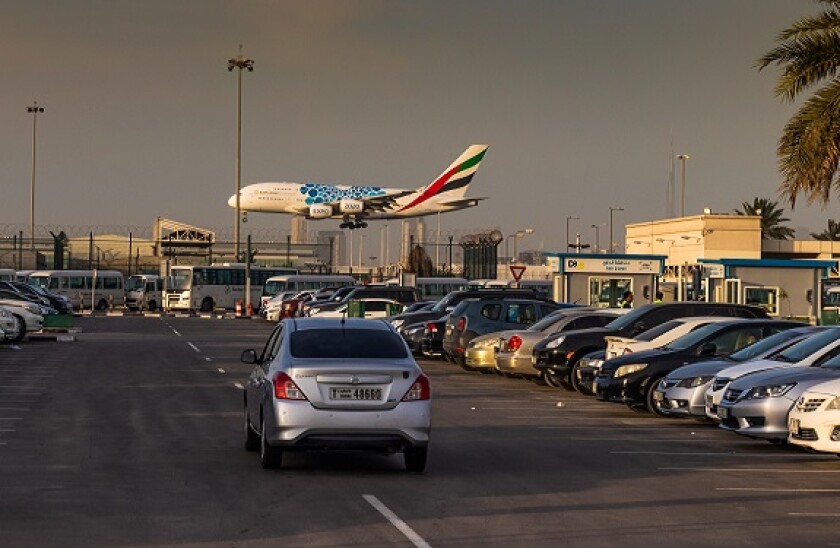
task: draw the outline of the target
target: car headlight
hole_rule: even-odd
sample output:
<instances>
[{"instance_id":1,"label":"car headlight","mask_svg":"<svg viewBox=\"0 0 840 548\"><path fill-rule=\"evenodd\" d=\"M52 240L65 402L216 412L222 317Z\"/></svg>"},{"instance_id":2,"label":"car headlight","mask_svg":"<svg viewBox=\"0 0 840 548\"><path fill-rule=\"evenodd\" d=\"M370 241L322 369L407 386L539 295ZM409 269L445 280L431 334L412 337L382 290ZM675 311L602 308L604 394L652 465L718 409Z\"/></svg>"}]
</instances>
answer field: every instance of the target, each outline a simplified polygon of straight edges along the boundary
<instances>
[{"instance_id":1,"label":"car headlight","mask_svg":"<svg viewBox=\"0 0 840 548\"><path fill-rule=\"evenodd\" d=\"M551 348L551 349L559 347L564 341L565 340L565 336L561 336L548 342L545 347L547 348Z\"/></svg>"},{"instance_id":2,"label":"car headlight","mask_svg":"<svg viewBox=\"0 0 840 548\"><path fill-rule=\"evenodd\" d=\"M826 410L840 410L840 396L837 396L830 401L826 407Z\"/></svg>"},{"instance_id":3,"label":"car headlight","mask_svg":"<svg viewBox=\"0 0 840 548\"><path fill-rule=\"evenodd\" d=\"M700 376L683 379L676 383L676 386L684 388L693 388L701 386L706 384L710 382L713 378L710 374L709 376Z\"/></svg>"},{"instance_id":4,"label":"car headlight","mask_svg":"<svg viewBox=\"0 0 840 548\"><path fill-rule=\"evenodd\" d=\"M393 319L395 320L391 320L391 322L392 326L396 329L400 328L405 322L405 320L403 319Z\"/></svg>"},{"instance_id":5,"label":"car headlight","mask_svg":"<svg viewBox=\"0 0 840 548\"><path fill-rule=\"evenodd\" d=\"M772 397L778 397L785 394L797 384L795 383L788 383L788 384L760 386L750 389L745 395L743 399L764 399Z\"/></svg>"},{"instance_id":6,"label":"car headlight","mask_svg":"<svg viewBox=\"0 0 840 548\"><path fill-rule=\"evenodd\" d=\"M613 375L616 378L623 377L637 372L642 370L646 368L648 364L630 364L618 367L615 371Z\"/></svg>"}]
</instances>

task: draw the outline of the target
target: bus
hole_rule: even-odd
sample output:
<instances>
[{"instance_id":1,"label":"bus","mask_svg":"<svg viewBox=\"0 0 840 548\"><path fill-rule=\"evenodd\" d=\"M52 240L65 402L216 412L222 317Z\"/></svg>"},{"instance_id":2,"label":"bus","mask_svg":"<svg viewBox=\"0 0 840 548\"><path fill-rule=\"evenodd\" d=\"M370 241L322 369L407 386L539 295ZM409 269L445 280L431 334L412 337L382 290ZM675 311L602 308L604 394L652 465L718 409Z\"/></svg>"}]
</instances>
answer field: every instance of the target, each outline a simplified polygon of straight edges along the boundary
<instances>
[{"instance_id":1,"label":"bus","mask_svg":"<svg viewBox=\"0 0 840 548\"><path fill-rule=\"evenodd\" d=\"M167 283L165 304L168 310L174 310L211 312L218 308L229 310L234 309L237 300L241 300L244 306L246 301L245 294L245 264L234 264L230 265L194 266L172 266L170 279ZM282 268L250 266L250 295L252 303L258 303L262 289L269 278L281 275L295 275L299 272L293 268Z\"/></svg>"},{"instance_id":2,"label":"bus","mask_svg":"<svg viewBox=\"0 0 840 548\"><path fill-rule=\"evenodd\" d=\"M42 288L53 293L63 295L69 299L75 309L87 309L93 307L98 310L104 310L110 307L122 307L124 303L124 286L122 273L118 271L106 270L46 270L42 271L33 271L28 278L28 283Z\"/></svg>"},{"instance_id":3,"label":"bus","mask_svg":"<svg viewBox=\"0 0 840 548\"><path fill-rule=\"evenodd\" d=\"M142 310L155 311L161 306L164 281L162 277L156 275L144 274L132 275L127 278L125 284L125 306L130 310Z\"/></svg>"},{"instance_id":4,"label":"bus","mask_svg":"<svg viewBox=\"0 0 840 548\"><path fill-rule=\"evenodd\" d=\"M261 309L264 308L266 302L279 293L296 293L307 290L314 290L330 288L336 288L355 285L356 281L352 276L346 275L285 275L281 276L273 276L266 281L263 287L261 298Z\"/></svg>"}]
</instances>

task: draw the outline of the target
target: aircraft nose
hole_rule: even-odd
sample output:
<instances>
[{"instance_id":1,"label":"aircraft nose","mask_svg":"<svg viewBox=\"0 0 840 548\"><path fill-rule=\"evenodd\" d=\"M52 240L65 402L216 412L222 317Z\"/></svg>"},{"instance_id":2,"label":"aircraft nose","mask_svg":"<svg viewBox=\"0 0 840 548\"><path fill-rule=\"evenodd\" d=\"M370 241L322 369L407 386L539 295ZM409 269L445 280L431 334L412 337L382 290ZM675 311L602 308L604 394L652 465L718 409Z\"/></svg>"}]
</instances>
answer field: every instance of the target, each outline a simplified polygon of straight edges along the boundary
<instances>
[{"instance_id":1,"label":"aircraft nose","mask_svg":"<svg viewBox=\"0 0 840 548\"><path fill-rule=\"evenodd\" d=\"M236 195L232 195L227 202L229 206L235 208L236 206ZM240 198L240 207L241 205L241 196Z\"/></svg>"}]
</instances>

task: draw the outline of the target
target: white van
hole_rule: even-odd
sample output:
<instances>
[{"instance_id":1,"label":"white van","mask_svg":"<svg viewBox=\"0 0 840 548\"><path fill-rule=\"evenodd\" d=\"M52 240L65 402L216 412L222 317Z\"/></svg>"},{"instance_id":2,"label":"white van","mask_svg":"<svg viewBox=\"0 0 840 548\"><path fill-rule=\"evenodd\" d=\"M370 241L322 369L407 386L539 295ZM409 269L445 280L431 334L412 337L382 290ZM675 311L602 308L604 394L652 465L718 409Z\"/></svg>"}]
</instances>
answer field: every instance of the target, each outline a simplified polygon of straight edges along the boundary
<instances>
[{"instance_id":1,"label":"white van","mask_svg":"<svg viewBox=\"0 0 840 548\"><path fill-rule=\"evenodd\" d=\"M120 271L100 270L46 270L44 271L34 271L29 277L28 282L54 293L66 296L71 302L75 309L89 309L93 304L97 310L105 310L111 307L122 307L124 303L124 292L123 275Z\"/></svg>"},{"instance_id":2,"label":"white van","mask_svg":"<svg viewBox=\"0 0 840 548\"><path fill-rule=\"evenodd\" d=\"M125 306L130 310L141 310L156 311L162 305L163 278L157 275L143 274L132 275L127 278L125 284Z\"/></svg>"}]
</instances>

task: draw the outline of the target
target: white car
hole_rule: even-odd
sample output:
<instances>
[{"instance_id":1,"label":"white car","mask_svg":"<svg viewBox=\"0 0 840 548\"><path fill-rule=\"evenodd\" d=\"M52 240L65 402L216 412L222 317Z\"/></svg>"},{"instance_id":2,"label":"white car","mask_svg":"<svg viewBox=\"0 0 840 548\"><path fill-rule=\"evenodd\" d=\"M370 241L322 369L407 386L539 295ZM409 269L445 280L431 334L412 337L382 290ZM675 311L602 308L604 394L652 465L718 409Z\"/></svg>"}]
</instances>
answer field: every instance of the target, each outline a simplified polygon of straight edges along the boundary
<instances>
[{"instance_id":1,"label":"white car","mask_svg":"<svg viewBox=\"0 0 840 548\"><path fill-rule=\"evenodd\" d=\"M705 395L706 416L713 420L719 420L718 413L718 407L729 385L735 380L749 374L778 368L805 367L815 365L828 360L840 353L840 328L832 327L818 332L804 340L775 355L770 358L752 361L726 368L719 372L712 381Z\"/></svg>"},{"instance_id":2,"label":"white car","mask_svg":"<svg viewBox=\"0 0 840 548\"><path fill-rule=\"evenodd\" d=\"M390 299L378 298L369 298L365 299L359 299L364 305L364 319L378 319L387 317L391 315L388 309L395 306L402 310L402 305L396 301ZM346 316L349 303L346 303L333 310L319 312L314 318L341 318Z\"/></svg>"},{"instance_id":3,"label":"white car","mask_svg":"<svg viewBox=\"0 0 840 548\"><path fill-rule=\"evenodd\" d=\"M719 316L717 317L688 317L675 319L643 332L635 338L628 338L612 336L605 337L607 344L605 359L611 359L628 353L651 349L660 348L690 332L698 328L712 323L731 320L734 318Z\"/></svg>"},{"instance_id":4,"label":"white car","mask_svg":"<svg viewBox=\"0 0 840 548\"><path fill-rule=\"evenodd\" d=\"M0 300L0 307L10 314L15 321L15 326L10 331L6 333L7 338L14 342L21 341L27 332L41 331L43 328L43 317L40 313L40 308L38 305L24 301Z\"/></svg>"},{"instance_id":5,"label":"white car","mask_svg":"<svg viewBox=\"0 0 840 548\"><path fill-rule=\"evenodd\" d=\"M788 418L789 436L788 441L792 444L808 448L816 451L840 454L840 380L831 380L811 387L799 398L789 414Z\"/></svg>"}]
</instances>

